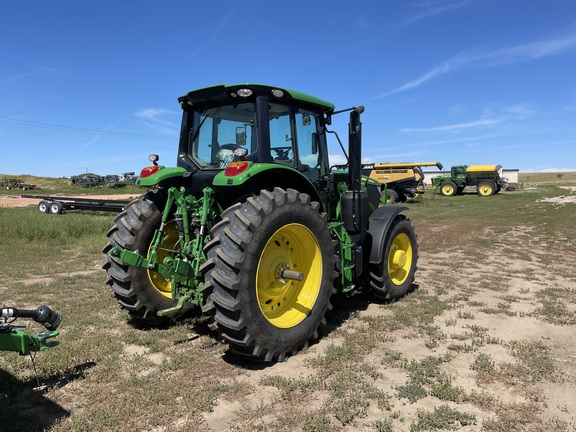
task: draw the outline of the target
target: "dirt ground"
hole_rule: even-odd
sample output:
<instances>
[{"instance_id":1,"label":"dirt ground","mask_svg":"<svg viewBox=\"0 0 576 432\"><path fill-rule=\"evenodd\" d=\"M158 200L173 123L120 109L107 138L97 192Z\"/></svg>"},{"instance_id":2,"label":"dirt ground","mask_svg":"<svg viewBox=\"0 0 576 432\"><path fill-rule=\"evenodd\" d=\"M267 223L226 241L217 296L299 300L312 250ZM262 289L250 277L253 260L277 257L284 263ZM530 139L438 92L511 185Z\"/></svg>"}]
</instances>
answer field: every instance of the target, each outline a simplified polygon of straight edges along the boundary
<instances>
[{"instance_id":1,"label":"dirt ground","mask_svg":"<svg viewBox=\"0 0 576 432\"><path fill-rule=\"evenodd\" d=\"M463 431L481 431L487 422L494 422L491 430L562 431L576 431L576 326L571 322L560 324L542 320L541 303L537 300L545 289L573 296L576 289L573 266L576 256L567 256L551 268L547 268L548 250L547 244L533 227L518 225L510 232L489 232L490 236L503 252L497 252L480 262L465 260L454 265L454 250L432 254L421 250L417 280L420 287L448 287L445 292L437 292L439 299L452 303L453 307L434 320L430 337L407 330L396 331L394 337L372 350L366 362L378 377L376 386L385 393L396 394L397 389L407 384L406 368L397 362L394 367L389 367L397 353L410 353L409 358L421 363L429 356L450 356L451 360L441 365L441 373L452 378L451 386L474 396L473 400L442 401L428 396L413 402L401 397L394 399L391 414L372 404L360 418L345 427L345 431L387 430L380 421L386 416L394 419L394 430L408 431L411 423L418 422L418 412L433 410L442 405L471 414L476 418L475 423L456 428ZM263 385L261 381L270 376L300 381L313 374L310 361L327 352L328 348L344 344L342 334L363 333L367 324L366 318L376 319L391 315L390 309L371 302L341 323L340 330L332 332L304 351L270 367L239 369L235 383L245 383L247 392L242 398L220 398L211 412L205 414L198 431L223 431L274 430L272 419L291 414L291 409L284 404L281 390L271 385ZM0 207L36 205L39 200L21 198L17 196L0 196ZM571 190L565 195L542 200L553 205L576 204L576 187L566 187ZM533 248L532 256L515 255L513 248L519 245ZM575 299L566 297L566 314L573 317L575 313ZM545 368L548 357L555 372L535 368L534 364L540 360ZM483 376L478 358L488 359L490 363L483 366L491 372ZM312 413L322 400L306 400ZM496 275L505 275L497 279L486 275L487 267ZM131 195L116 195L115 199L130 199ZM169 427L154 428L154 432L169 431ZM517 414L525 416L525 421L514 418ZM146 355L145 351L136 350L133 354ZM438 281L439 271L446 277ZM549 351L538 351L543 346ZM506 428L513 423L514 429ZM103 197L84 195L93 198Z\"/></svg>"},{"instance_id":2,"label":"dirt ground","mask_svg":"<svg viewBox=\"0 0 576 432\"><path fill-rule=\"evenodd\" d=\"M438 285L438 271L444 273L452 293L438 296L449 302L454 292L460 298L453 308L434 321L435 330L446 338L439 338L437 347L430 350L421 334L409 331L400 332L391 340L371 351L369 363L381 376L378 380L383 391L394 394L398 388L407 384L406 373L401 367L390 368L385 365L393 353L408 353L411 359L424 362L428 356L448 356L452 359L441 367L441 372L453 378L452 385L473 396L474 401L446 402L449 407L476 416L473 424L453 428L463 431L481 431L488 422L493 422L489 430L558 431L576 431L576 334L574 325L559 325L545 321L537 314L540 306L536 299L545 288L575 293L576 285L573 277L554 277L543 268L545 250L538 247L538 235L532 228L519 226L511 233L490 233L501 247L533 243L536 251L530 259L510 253L496 254L480 265L476 262L463 261L454 266L454 253L421 253L417 280L421 287ZM333 332L305 351L267 369L245 370L237 379L255 390L240 400L220 399L212 412L205 415L205 431L222 431L269 430L270 423L254 421L255 412L264 413L270 417L281 416L284 410L291 411L282 405L280 391L270 386L254 385L272 374L289 380L304 380L312 371L309 365L310 360L322 355L331 347L343 345L342 333L364 332L362 317L384 317L391 312L377 304L371 303L355 317L344 320L339 331ZM394 430L408 431L411 423L418 422L418 412L435 410L440 404L434 398L426 397L413 403L404 398L395 399L393 406ZM381 430L376 426L383 417L383 410L370 406L361 419L346 426L345 431ZM555 205L576 204L576 187L566 187L568 194L543 201ZM521 361L515 347L547 347L548 351L540 357L534 351ZM554 270L561 274L571 274L574 257L567 257ZM500 286L486 281L487 265L496 274L505 274ZM477 358L491 359L492 368L489 374L482 375ZM569 313L574 315L574 301L568 300ZM471 334L478 330L486 332L475 339ZM546 379L536 378L538 367ZM310 400L310 410L314 408L314 401Z\"/></svg>"}]
</instances>

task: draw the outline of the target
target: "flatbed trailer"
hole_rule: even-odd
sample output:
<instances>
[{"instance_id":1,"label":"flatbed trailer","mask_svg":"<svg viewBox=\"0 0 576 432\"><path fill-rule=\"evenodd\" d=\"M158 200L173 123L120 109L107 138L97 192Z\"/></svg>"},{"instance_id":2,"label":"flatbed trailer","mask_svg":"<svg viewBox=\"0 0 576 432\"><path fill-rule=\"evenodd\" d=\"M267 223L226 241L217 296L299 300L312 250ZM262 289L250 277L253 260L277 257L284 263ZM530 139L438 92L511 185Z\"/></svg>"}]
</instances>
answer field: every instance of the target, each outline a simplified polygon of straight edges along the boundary
<instances>
[{"instance_id":1,"label":"flatbed trailer","mask_svg":"<svg viewBox=\"0 0 576 432\"><path fill-rule=\"evenodd\" d=\"M96 211L121 212L124 208L132 200L97 199L82 197L48 196L38 195L21 195L22 198L40 199L41 200L38 204L38 210L43 213L60 214L64 211L69 210L89 210Z\"/></svg>"}]
</instances>

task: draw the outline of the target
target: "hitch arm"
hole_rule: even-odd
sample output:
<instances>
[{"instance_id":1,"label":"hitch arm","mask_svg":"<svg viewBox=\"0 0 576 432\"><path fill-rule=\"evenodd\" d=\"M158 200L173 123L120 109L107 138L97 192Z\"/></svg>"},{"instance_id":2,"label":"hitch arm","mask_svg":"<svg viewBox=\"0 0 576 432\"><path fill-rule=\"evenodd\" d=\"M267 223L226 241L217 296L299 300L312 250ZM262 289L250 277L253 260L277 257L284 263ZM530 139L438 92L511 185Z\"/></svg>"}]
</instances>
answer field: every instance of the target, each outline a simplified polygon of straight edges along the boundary
<instances>
[{"instance_id":1,"label":"hitch arm","mask_svg":"<svg viewBox=\"0 0 576 432\"><path fill-rule=\"evenodd\" d=\"M55 346L59 344L59 341L50 341L46 340L60 335L58 331L46 331L33 335L29 335L23 331L17 328L13 328L8 332L0 332L0 351L13 351L17 352L21 355L27 355L31 352L43 351L44 350Z\"/></svg>"}]
</instances>

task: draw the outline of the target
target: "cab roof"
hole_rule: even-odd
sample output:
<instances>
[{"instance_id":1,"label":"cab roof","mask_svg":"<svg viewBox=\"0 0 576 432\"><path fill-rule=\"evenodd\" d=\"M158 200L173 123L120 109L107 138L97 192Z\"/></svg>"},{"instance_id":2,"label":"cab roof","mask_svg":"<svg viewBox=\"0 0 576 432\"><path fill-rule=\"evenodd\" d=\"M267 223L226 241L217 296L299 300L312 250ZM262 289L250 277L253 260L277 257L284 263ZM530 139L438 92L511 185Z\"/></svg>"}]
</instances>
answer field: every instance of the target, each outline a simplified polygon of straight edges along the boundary
<instances>
[{"instance_id":1,"label":"cab roof","mask_svg":"<svg viewBox=\"0 0 576 432\"><path fill-rule=\"evenodd\" d=\"M234 102L238 102L243 99L250 100L258 96L269 96L271 101L277 101L302 106L306 106L322 112L328 115L333 113L335 105L326 101L304 93L279 87L259 84L247 84L224 84L193 90L186 94L178 98L178 102L191 104L194 106L204 106L219 105ZM239 96L243 93L251 93L246 96ZM243 91L245 89L250 91Z\"/></svg>"}]
</instances>

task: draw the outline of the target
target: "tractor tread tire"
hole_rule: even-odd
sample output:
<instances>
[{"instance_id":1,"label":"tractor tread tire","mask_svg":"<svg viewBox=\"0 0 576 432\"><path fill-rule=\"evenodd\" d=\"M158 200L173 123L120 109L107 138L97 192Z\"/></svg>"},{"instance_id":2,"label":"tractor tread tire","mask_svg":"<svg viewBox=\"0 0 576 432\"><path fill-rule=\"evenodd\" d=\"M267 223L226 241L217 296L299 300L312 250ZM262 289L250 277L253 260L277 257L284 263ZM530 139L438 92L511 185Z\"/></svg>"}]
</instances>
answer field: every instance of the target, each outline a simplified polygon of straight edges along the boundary
<instances>
[{"instance_id":1,"label":"tractor tread tire","mask_svg":"<svg viewBox=\"0 0 576 432\"><path fill-rule=\"evenodd\" d=\"M446 196L453 196L458 194L458 187L455 182L450 181L446 181L440 185L440 191L441 195ZM446 192L445 190L446 187Z\"/></svg>"},{"instance_id":2,"label":"tractor tread tire","mask_svg":"<svg viewBox=\"0 0 576 432\"><path fill-rule=\"evenodd\" d=\"M333 284L336 272L334 245L331 230L326 223L326 214L319 211L321 205L311 201L309 196L292 189L276 188L272 191L263 190L258 194L225 210L222 214L222 220L211 229L212 240L204 248L207 259L200 269L205 281L201 289L205 302L202 310L211 316L210 328L216 331L222 340L228 344L231 351L239 355L264 362L283 361L285 357L307 347L310 341L318 338L319 332L326 323L325 314L332 309L330 298L336 291ZM312 233L321 250L322 277L318 288L318 296L307 316L300 322L290 328L279 328L270 322L260 308L257 296L257 268L265 246L274 232L291 223L302 224Z\"/></svg>"},{"instance_id":3,"label":"tractor tread tire","mask_svg":"<svg viewBox=\"0 0 576 432\"><path fill-rule=\"evenodd\" d=\"M112 294L117 300L122 309L126 309L133 320L138 323L155 326L164 325L182 316L190 309L191 305L186 305L182 310L167 317L161 317L157 315L157 311L171 307L177 303L158 293L150 282L147 273L147 269L128 265L109 255L110 248L117 247L146 255L155 229L159 227L161 219L161 210L166 200L161 192L144 194L128 204L124 209L114 220L115 224L107 233L109 241L102 250L106 257L103 268L107 273L107 283L112 289Z\"/></svg>"},{"instance_id":4,"label":"tractor tread tire","mask_svg":"<svg viewBox=\"0 0 576 432\"><path fill-rule=\"evenodd\" d=\"M386 200L387 204L394 204L398 202L399 202L399 196L398 192L393 189L387 189L386 193L385 191L386 196Z\"/></svg>"},{"instance_id":5,"label":"tractor tread tire","mask_svg":"<svg viewBox=\"0 0 576 432\"><path fill-rule=\"evenodd\" d=\"M415 272L417 271L418 253L418 247L417 238L411 221L403 215L398 215L392 223L388 230L384 254L381 263L370 264L370 285L371 291L375 297L387 301L395 300L407 294L410 290L414 282ZM405 280L399 285L394 284L388 270L388 259L392 243L395 237L402 233L408 236L412 250L412 261L409 272Z\"/></svg>"},{"instance_id":6,"label":"tractor tread tire","mask_svg":"<svg viewBox=\"0 0 576 432\"><path fill-rule=\"evenodd\" d=\"M478 184L477 189L477 194L482 197L486 197L494 195L496 192L497 187L495 183L493 181L489 180L483 180Z\"/></svg>"}]
</instances>

